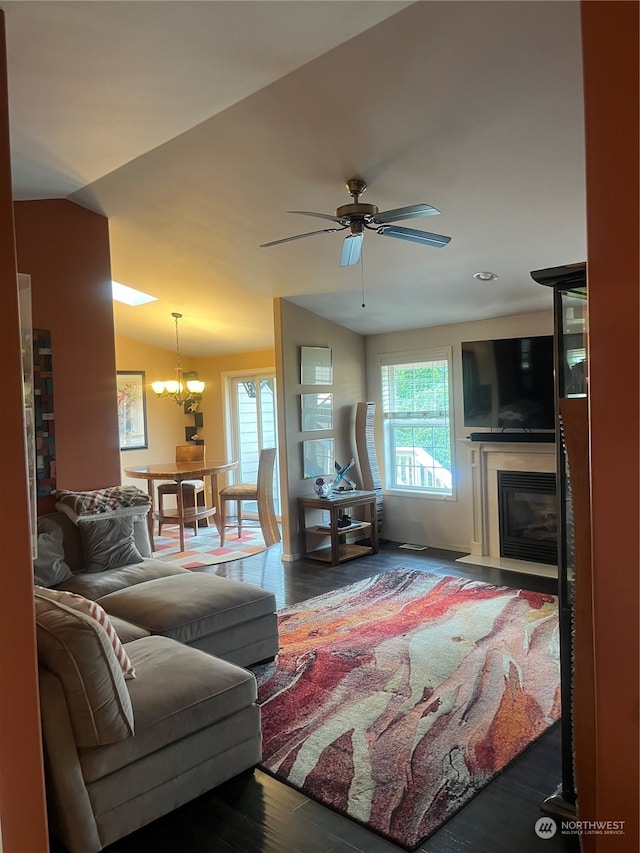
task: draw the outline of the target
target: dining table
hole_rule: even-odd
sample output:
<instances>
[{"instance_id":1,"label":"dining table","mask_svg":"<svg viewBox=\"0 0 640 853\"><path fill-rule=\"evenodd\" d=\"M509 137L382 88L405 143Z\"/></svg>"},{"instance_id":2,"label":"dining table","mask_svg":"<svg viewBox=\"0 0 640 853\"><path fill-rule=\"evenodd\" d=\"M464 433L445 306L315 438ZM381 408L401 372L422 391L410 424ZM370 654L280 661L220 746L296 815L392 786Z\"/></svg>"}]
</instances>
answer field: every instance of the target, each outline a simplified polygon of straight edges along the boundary
<instances>
[{"instance_id":1,"label":"dining table","mask_svg":"<svg viewBox=\"0 0 640 853\"><path fill-rule=\"evenodd\" d=\"M219 460L178 463L174 461L129 467L124 468L124 472L129 478L146 480L151 501L151 509L148 515L149 536L152 550L154 550L153 521L159 519L166 522L179 525L180 552L185 550L185 526L194 524L194 534L198 531L198 522L212 517L220 535L224 522L219 511L219 490L218 477L238 467L238 461ZM205 480L210 478L211 492L211 504L203 506L185 507L181 483L186 480ZM155 509L154 481L172 481L177 483L177 505L175 509L164 509L161 517Z\"/></svg>"}]
</instances>

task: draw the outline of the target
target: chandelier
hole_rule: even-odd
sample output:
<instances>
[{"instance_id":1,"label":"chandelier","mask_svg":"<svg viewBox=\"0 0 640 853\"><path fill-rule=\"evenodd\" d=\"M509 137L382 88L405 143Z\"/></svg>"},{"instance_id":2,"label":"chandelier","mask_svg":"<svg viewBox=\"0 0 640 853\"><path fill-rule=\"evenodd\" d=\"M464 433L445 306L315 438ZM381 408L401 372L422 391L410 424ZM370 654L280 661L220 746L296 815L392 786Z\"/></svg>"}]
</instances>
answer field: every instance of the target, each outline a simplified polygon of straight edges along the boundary
<instances>
[{"instance_id":1,"label":"chandelier","mask_svg":"<svg viewBox=\"0 0 640 853\"><path fill-rule=\"evenodd\" d=\"M175 372L175 379L164 381L157 381L152 383L152 389L157 397L167 397L174 400L180 407L185 403L199 400L204 390L205 383L197 379L197 373L193 372L184 373L181 362L179 340L178 321L182 318L182 314L173 312L172 316L175 322L176 348L177 360Z\"/></svg>"}]
</instances>

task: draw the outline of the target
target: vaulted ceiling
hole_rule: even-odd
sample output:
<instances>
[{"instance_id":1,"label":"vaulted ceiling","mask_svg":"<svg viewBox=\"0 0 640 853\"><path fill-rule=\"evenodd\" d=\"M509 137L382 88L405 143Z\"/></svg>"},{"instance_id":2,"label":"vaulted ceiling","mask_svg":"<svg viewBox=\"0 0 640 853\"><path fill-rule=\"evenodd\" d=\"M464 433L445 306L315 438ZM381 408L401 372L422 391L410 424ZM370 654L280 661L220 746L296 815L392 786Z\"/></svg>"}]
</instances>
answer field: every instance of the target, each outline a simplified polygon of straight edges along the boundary
<instances>
[{"instance_id":1,"label":"vaulted ceiling","mask_svg":"<svg viewBox=\"0 0 640 853\"><path fill-rule=\"evenodd\" d=\"M104 214L110 221L113 278L159 297L157 302L135 308L115 304L117 333L169 349L173 340L172 310L182 312L181 343L184 354L209 355L263 349L273 345L272 298L279 295L365 335L540 310L550 306L550 293L531 282L529 270L585 259L585 200L579 2L379 2L375 0L259 2L51 2L3 2L6 16L14 193L17 199L64 197ZM338 267L343 234L322 234L266 249L258 244L331 225L322 220L285 213L291 209L330 213L350 200L343 184L353 176L369 184L363 200L384 210L426 201L442 213L400 224L452 236L448 247L431 248L366 232L362 264ZM494 282L476 282L472 273L487 270L499 275Z\"/></svg>"}]
</instances>

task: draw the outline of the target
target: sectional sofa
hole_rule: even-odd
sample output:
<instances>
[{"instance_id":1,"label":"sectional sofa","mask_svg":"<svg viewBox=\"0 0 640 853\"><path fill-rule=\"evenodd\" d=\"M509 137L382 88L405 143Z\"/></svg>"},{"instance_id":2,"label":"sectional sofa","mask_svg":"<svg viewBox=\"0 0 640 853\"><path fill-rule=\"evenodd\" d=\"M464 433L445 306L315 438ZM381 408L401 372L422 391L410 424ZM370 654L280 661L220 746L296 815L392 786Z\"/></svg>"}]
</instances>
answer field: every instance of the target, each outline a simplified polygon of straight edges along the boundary
<instances>
[{"instance_id":1,"label":"sectional sofa","mask_svg":"<svg viewBox=\"0 0 640 853\"><path fill-rule=\"evenodd\" d=\"M97 517L85 525L59 511L38 520L39 555L34 565L41 710L51 833L72 853L93 853L237 774L252 770L261 758L260 718L255 677L245 668L276 655L279 647L274 595L262 588L207 573L193 572L151 557L144 513ZM101 531L96 525L109 521Z\"/></svg>"}]
</instances>

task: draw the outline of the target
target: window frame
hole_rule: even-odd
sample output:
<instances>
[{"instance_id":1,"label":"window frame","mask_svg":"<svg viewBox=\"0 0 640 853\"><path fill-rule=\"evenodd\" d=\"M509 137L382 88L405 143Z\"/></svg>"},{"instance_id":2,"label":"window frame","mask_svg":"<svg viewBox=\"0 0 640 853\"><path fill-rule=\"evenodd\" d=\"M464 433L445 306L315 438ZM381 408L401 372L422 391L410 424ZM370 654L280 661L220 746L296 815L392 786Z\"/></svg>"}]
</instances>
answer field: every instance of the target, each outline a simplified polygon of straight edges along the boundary
<instances>
[{"instance_id":1,"label":"window frame","mask_svg":"<svg viewBox=\"0 0 640 853\"><path fill-rule=\"evenodd\" d=\"M457 501L457 479L455 475L455 443L453 369L453 350L451 346L445 346L382 354L379 357L379 374L382 424L385 483L384 492L392 495L446 501ZM432 487L403 486L396 483L394 470L396 463L395 446L393 432L395 426L400 426L397 419L388 418L385 407L385 382L383 376L384 368L411 363L427 363L435 361L445 361L447 365L448 423L448 437L451 462L451 488L440 489ZM403 426L436 426L430 419L417 417L420 413L416 412L416 418L409 420Z\"/></svg>"}]
</instances>

